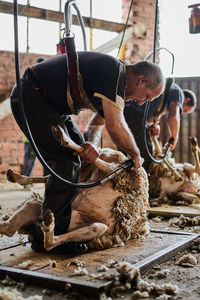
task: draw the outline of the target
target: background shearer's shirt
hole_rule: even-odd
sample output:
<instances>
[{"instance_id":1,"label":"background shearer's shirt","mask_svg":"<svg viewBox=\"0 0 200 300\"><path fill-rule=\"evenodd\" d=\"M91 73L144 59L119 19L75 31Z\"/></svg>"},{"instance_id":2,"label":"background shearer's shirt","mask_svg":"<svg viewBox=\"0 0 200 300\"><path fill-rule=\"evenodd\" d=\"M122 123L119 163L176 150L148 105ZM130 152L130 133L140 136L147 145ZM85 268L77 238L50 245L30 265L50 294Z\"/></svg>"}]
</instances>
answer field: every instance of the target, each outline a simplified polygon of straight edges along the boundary
<instances>
[{"instance_id":1,"label":"background shearer's shirt","mask_svg":"<svg viewBox=\"0 0 200 300\"><path fill-rule=\"evenodd\" d=\"M180 113L182 112L182 108L184 100L184 95L182 90L177 84L173 83L169 91L165 97L164 101L167 103L167 110L165 113L166 115L169 111L169 106L171 102L174 102L178 104L180 108ZM158 108L160 104L162 97L162 93L159 97L150 102L150 105L148 115L148 119L152 118L154 113ZM141 106L138 105L137 102L133 101L130 101L126 103L125 111L127 106L127 108L131 108L137 111L142 114L144 114L145 108L145 104L144 104ZM129 111L129 115L126 114L126 117L131 117L130 114L130 109Z\"/></svg>"}]
</instances>

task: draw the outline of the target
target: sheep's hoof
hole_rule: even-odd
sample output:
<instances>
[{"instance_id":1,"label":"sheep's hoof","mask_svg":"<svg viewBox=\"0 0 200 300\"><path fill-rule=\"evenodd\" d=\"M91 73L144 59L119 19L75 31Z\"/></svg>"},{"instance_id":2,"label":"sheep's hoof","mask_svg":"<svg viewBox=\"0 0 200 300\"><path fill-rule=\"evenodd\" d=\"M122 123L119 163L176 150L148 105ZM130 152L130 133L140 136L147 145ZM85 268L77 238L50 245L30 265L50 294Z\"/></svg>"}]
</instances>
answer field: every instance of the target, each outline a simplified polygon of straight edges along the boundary
<instances>
[{"instance_id":1,"label":"sheep's hoof","mask_svg":"<svg viewBox=\"0 0 200 300\"><path fill-rule=\"evenodd\" d=\"M50 226L53 221L54 223L54 218L53 213L49 210L45 211L45 212L43 216L43 219L45 226Z\"/></svg>"},{"instance_id":2,"label":"sheep's hoof","mask_svg":"<svg viewBox=\"0 0 200 300\"><path fill-rule=\"evenodd\" d=\"M48 232L52 230L53 230L54 226L54 218L53 213L49 210L45 211L45 212L43 216L43 221L41 227L42 231L44 232Z\"/></svg>"}]
</instances>

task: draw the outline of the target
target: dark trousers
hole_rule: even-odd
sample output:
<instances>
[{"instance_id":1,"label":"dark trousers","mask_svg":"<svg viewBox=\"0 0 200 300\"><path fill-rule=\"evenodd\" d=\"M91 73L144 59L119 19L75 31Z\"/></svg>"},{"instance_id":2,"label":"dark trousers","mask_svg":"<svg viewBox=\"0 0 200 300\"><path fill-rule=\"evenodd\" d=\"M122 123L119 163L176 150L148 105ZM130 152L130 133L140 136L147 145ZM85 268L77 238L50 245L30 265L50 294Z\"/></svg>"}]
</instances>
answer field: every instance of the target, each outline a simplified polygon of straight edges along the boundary
<instances>
[{"instance_id":1,"label":"dark trousers","mask_svg":"<svg viewBox=\"0 0 200 300\"><path fill-rule=\"evenodd\" d=\"M33 174L36 158L36 156L30 142L28 142L28 141L24 143L24 160L23 171L23 175L31 177ZM44 167L43 168L43 176L47 176L49 174L48 170Z\"/></svg>"},{"instance_id":2,"label":"dark trousers","mask_svg":"<svg viewBox=\"0 0 200 300\"><path fill-rule=\"evenodd\" d=\"M144 143L144 139L142 133L143 118L143 114L142 114L137 111L132 107L127 105L124 110L124 116L127 123L131 131L132 132L138 147L139 147L141 155L144 159L143 167L144 167L148 174L150 163L151 165L151 159L150 159L145 147ZM148 148L150 152L151 154L152 152L152 143L148 132L146 130L146 136Z\"/></svg>"},{"instance_id":3,"label":"dark trousers","mask_svg":"<svg viewBox=\"0 0 200 300\"><path fill-rule=\"evenodd\" d=\"M28 176L32 176L34 168L36 157L36 156L30 143L29 142L25 142L24 145L24 160L23 171L23 175Z\"/></svg>"},{"instance_id":4,"label":"dark trousers","mask_svg":"<svg viewBox=\"0 0 200 300\"><path fill-rule=\"evenodd\" d=\"M61 116L59 112L52 106L49 100L42 92L33 90L28 80L21 79L22 83L22 94L24 106L29 125L36 144L42 156L51 168L62 177L73 182L77 182L81 164L79 156L73 156L73 151L60 145L53 136L51 129L52 124L53 126L60 125L68 136L78 144L81 145L84 141L84 140L78 128L70 116ZM55 235L66 233L69 226L71 215L71 200L75 192L75 188L67 185L50 174L45 189L45 196L43 204L43 212L49 209L54 213L55 221ZM19 101L15 87L11 94L11 108L14 116L19 126L29 140L29 136L23 123L21 113L19 107Z\"/></svg>"}]
</instances>

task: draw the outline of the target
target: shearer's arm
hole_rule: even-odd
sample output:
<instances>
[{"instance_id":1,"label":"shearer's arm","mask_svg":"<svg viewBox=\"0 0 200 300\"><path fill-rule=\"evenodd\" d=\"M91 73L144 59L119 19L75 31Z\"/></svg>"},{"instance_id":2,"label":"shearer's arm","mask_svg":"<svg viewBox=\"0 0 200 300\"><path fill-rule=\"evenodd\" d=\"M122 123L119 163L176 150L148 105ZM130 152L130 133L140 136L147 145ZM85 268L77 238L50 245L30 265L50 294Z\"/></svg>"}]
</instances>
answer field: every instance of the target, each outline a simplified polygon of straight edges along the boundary
<instances>
[{"instance_id":1,"label":"shearer's arm","mask_svg":"<svg viewBox=\"0 0 200 300\"><path fill-rule=\"evenodd\" d=\"M105 120L97 113L94 113L91 118L84 131L84 135L85 141L90 142L96 147L98 147L99 143L102 133L105 124Z\"/></svg>"},{"instance_id":2,"label":"shearer's arm","mask_svg":"<svg viewBox=\"0 0 200 300\"><path fill-rule=\"evenodd\" d=\"M103 118L95 112L87 125L84 131L84 133L85 143L81 145L82 149L82 153L73 153L79 155L88 163L94 163L99 156L99 154L97 148L101 137L102 131L104 127L105 122Z\"/></svg>"},{"instance_id":3,"label":"shearer's arm","mask_svg":"<svg viewBox=\"0 0 200 300\"><path fill-rule=\"evenodd\" d=\"M177 143L179 134L180 124L180 107L177 103L173 102L171 102L169 107L169 111L167 119L167 123L169 131L170 138L172 137L174 138L174 142L171 147L171 149L172 151L175 147Z\"/></svg>"},{"instance_id":4,"label":"shearer's arm","mask_svg":"<svg viewBox=\"0 0 200 300\"><path fill-rule=\"evenodd\" d=\"M128 127L128 126L124 118L123 111L115 107L111 104L104 100L102 100L103 112L104 110L105 124L106 128L110 136L113 141L120 149L128 154L135 162L135 169L136 169L142 166L143 160L140 155L140 153L139 148L138 148L133 135Z\"/></svg>"}]
</instances>

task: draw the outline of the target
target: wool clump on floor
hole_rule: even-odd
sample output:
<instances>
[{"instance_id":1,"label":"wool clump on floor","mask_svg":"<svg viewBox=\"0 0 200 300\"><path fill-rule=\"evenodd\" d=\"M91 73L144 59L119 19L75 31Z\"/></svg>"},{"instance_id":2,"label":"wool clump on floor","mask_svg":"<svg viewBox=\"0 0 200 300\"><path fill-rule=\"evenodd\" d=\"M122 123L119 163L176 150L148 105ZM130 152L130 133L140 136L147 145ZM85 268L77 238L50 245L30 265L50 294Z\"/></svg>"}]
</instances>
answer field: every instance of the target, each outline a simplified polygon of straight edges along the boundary
<instances>
[{"instance_id":1,"label":"wool clump on floor","mask_svg":"<svg viewBox=\"0 0 200 300\"><path fill-rule=\"evenodd\" d=\"M31 296L27 298L24 298L20 292L15 289L14 289L10 287L6 287L2 289L0 289L0 299L3 300L43 300L43 297L38 295Z\"/></svg>"},{"instance_id":2,"label":"wool clump on floor","mask_svg":"<svg viewBox=\"0 0 200 300\"><path fill-rule=\"evenodd\" d=\"M172 298L170 296L175 296L179 294L179 289L177 285L174 285L170 283L164 284L151 283L141 278L139 270L131 264L127 262L119 262L114 268L113 273L106 275L102 275L101 279L112 280L113 283L109 293L112 299L122 294L127 293L133 292L132 295L132 299L155 297L157 299L163 300Z\"/></svg>"}]
</instances>

